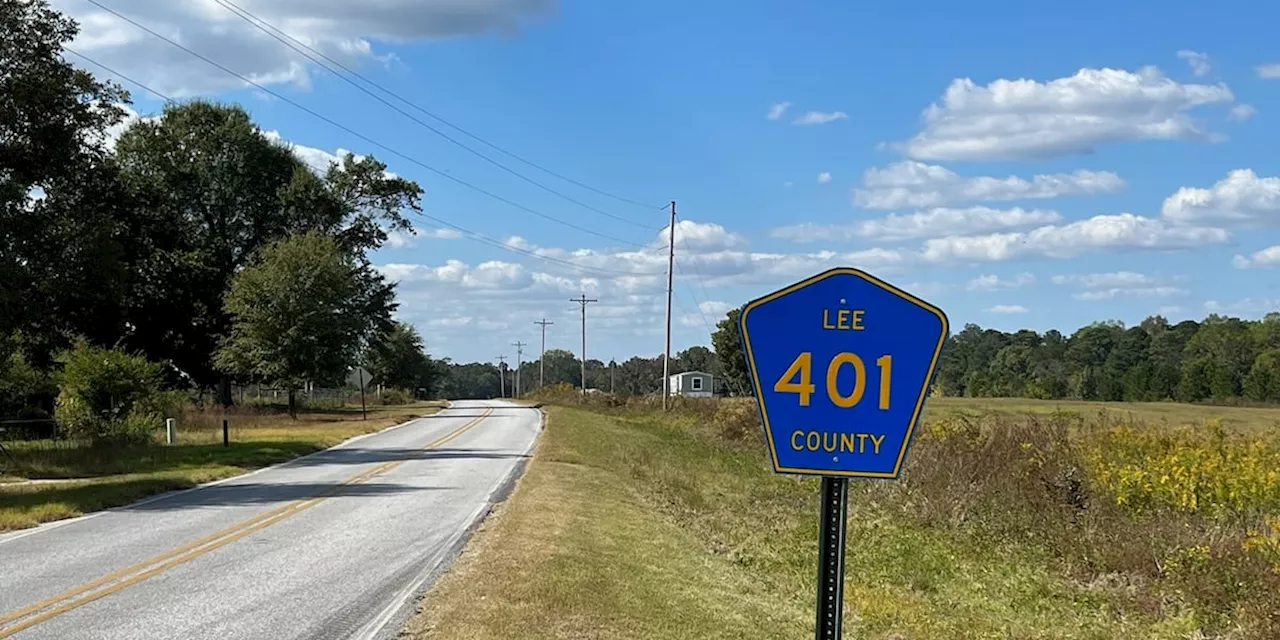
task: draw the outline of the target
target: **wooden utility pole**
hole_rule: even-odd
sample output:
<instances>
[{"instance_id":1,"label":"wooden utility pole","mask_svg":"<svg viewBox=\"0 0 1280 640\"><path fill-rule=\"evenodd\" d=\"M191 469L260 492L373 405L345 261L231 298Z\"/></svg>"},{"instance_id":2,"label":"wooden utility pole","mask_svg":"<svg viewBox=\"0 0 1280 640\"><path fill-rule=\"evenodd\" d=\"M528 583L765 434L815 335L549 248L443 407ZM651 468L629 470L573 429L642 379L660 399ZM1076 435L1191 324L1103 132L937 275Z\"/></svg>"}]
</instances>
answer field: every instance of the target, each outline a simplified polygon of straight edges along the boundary
<instances>
[{"instance_id":1,"label":"wooden utility pole","mask_svg":"<svg viewBox=\"0 0 1280 640\"><path fill-rule=\"evenodd\" d=\"M522 351L526 343L518 341L511 344L517 348L517 367L515 371L515 382L514 386L515 392L513 397L518 398L521 394L520 372L522 367Z\"/></svg>"},{"instance_id":2,"label":"wooden utility pole","mask_svg":"<svg viewBox=\"0 0 1280 640\"><path fill-rule=\"evenodd\" d=\"M539 362L539 390L544 386L545 366L546 327L555 323L551 321L546 321L545 317L533 323L541 326L541 352Z\"/></svg>"},{"instance_id":3,"label":"wooden utility pole","mask_svg":"<svg viewBox=\"0 0 1280 640\"><path fill-rule=\"evenodd\" d=\"M670 385L670 363L672 312L673 274L674 264L674 245L676 225L676 204L673 199L670 204L668 271L666 298L666 321L665 344L663 363L663 380L662 407L665 412L668 408Z\"/></svg>"},{"instance_id":4,"label":"wooden utility pole","mask_svg":"<svg viewBox=\"0 0 1280 640\"><path fill-rule=\"evenodd\" d=\"M570 299L571 302L576 302L581 305L582 339L582 346L580 363L581 365L581 379L582 393L585 398L587 388L586 365L586 307L588 303L598 302L598 299L587 299L584 293L579 299Z\"/></svg>"},{"instance_id":5,"label":"wooden utility pole","mask_svg":"<svg viewBox=\"0 0 1280 640\"><path fill-rule=\"evenodd\" d=\"M499 362L498 370L499 368L500 386L500 397L505 398L505 370L504 372L506 356L504 355L500 355L496 358Z\"/></svg>"}]
</instances>

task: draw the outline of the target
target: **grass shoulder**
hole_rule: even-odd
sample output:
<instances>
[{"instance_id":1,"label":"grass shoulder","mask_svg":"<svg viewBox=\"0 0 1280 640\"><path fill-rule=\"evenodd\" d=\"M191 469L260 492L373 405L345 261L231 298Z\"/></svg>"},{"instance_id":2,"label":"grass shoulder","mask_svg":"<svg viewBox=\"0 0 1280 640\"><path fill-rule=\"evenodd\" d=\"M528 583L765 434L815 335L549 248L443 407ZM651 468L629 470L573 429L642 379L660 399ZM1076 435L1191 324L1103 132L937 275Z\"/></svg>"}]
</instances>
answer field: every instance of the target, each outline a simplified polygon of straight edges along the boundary
<instances>
[{"instance_id":1,"label":"grass shoulder","mask_svg":"<svg viewBox=\"0 0 1280 640\"><path fill-rule=\"evenodd\" d=\"M758 437L726 440L705 416L553 406L538 450L514 494L483 527L451 570L434 586L405 630L409 638L794 638L811 634L817 527L817 481L772 474ZM924 515L913 502L930 496L916 485L899 489L888 483L858 483L851 498L846 595L846 627L850 636L873 638L1186 638L1207 625L1200 609L1162 599L1146 576L1072 570L1048 545L944 520L990 514L963 504L942 505ZM1027 515L1017 508L1003 517L1013 521Z\"/></svg>"},{"instance_id":2,"label":"grass shoulder","mask_svg":"<svg viewBox=\"0 0 1280 640\"><path fill-rule=\"evenodd\" d=\"M6 443L12 458L0 458L0 476L0 531L19 529L130 503L163 492L186 488L233 476L329 448L355 436L371 433L440 410L443 402L423 402L411 404L370 407L365 420L359 408L332 408L300 413L294 421L278 407L234 409L230 411L189 412L179 421L177 442L173 445L153 444L125 447L91 447L72 442L47 440ZM227 419L230 443L223 447L221 421Z\"/></svg>"}]
</instances>

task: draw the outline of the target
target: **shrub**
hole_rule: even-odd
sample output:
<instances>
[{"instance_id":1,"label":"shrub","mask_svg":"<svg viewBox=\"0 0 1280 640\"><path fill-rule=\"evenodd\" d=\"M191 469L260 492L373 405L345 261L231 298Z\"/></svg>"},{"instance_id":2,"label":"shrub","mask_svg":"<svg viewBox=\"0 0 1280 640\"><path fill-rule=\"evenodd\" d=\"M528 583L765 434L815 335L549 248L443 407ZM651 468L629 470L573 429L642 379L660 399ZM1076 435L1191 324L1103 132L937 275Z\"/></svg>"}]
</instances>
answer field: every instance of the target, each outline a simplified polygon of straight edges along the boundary
<instances>
[{"instance_id":1,"label":"shrub","mask_svg":"<svg viewBox=\"0 0 1280 640\"><path fill-rule=\"evenodd\" d=\"M384 405L402 405L411 403L413 399L409 392L402 389L390 388L382 390L380 402Z\"/></svg>"},{"instance_id":2,"label":"shrub","mask_svg":"<svg viewBox=\"0 0 1280 640\"><path fill-rule=\"evenodd\" d=\"M755 445L760 445L762 438L762 431L760 415L755 402L749 399L720 399L712 423L721 437L732 442Z\"/></svg>"},{"instance_id":3,"label":"shrub","mask_svg":"<svg viewBox=\"0 0 1280 640\"><path fill-rule=\"evenodd\" d=\"M90 346L81 341L72 349L59 355L64 368L58 378L60 391L56 403L55 416L67 437L85 439L95 443L109 441L146 441L152 430L162 423L162 412L170 398L161 392L161 366L144 358L118 350Z\"/></svg>"}]
</instances>

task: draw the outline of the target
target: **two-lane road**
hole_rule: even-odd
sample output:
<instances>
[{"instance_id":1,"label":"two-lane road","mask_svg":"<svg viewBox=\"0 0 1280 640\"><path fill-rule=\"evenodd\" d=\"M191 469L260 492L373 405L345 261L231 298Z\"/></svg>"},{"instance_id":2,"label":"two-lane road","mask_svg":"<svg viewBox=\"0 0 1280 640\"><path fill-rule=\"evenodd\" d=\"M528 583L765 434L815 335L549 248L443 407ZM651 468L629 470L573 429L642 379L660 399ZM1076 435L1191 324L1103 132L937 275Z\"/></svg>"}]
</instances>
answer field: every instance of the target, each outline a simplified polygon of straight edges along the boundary
<instances>
[{"instance_id":1,"label":"two-lane road","mask_svg":"<svg viewBox=\"0 0 1280 640\"><path fill-rule=\"evenodd\" d=\"M499 401L460 402L437 414L329 450L228 481L33 530L0 535L0 638L65 640L162 639L200 640L327 639L393 637L414 594L451 559L465 533L487 510L491 499L509 483L525 461L540 429L540 412Z\"/></svg>"}]
</instances>

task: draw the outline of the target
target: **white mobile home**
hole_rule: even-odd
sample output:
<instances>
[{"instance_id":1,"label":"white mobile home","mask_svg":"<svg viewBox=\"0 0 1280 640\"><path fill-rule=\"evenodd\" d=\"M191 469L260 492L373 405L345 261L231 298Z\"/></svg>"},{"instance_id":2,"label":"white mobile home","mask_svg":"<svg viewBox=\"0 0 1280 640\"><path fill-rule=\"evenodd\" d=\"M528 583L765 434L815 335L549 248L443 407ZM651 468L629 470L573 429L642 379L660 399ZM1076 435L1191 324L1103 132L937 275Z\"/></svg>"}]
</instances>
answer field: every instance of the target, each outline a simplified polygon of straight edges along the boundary
<instances>
[{"instance_id":1,"label":"white mobile home","mask_svg":"<svg viewBox=\"0 0 1280 640\"><path fill-rule=\"evenodd\" d=\"M691 397L712 397L714 389L713 385L714 379L712 375L704 372L694 371L689 371L671 375L668 380L668 387L670 395L681 395Z\"/></svg>"}]
</instances>

